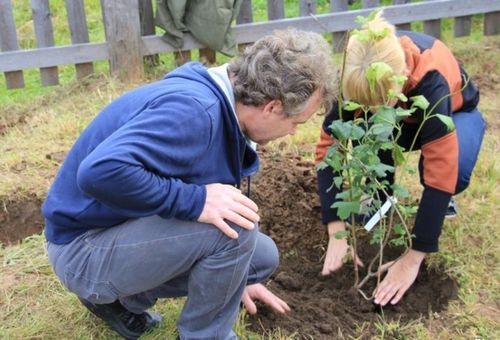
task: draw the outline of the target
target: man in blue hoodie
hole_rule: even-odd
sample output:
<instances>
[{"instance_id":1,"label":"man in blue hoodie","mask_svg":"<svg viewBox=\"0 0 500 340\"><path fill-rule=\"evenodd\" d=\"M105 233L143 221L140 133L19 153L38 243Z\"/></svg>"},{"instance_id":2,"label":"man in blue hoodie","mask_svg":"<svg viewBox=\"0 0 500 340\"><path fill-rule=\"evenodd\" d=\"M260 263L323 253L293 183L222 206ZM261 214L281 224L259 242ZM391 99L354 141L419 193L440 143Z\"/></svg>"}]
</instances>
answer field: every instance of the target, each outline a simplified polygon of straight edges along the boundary
<instances>
[{"instance_id":1,"label":"man in blue hoodie","mask_svg":"<svg viewBox=\"0 0 500 340\"><path fill-rule=\"evenodd\" d=\"M127 339L135 339L159 323L161 316L147 311L160 298L188 296L177 324L180 339L236 339L233 329L241 301L250 313L256 313L255 300L260 300L278 312L288 312L289 306L259 283L270 277L278 265L279 255L275 244L270 238L258 231L258 206L239 190L242 178L258 170L258 157L254 146L295 132L298 125L304 123L322 107L328 109L334 97L334 75L328 45L319 34L287 30L260 39L231 63L208 69L198 63L189 63L169 73L164 79L128 92L104 108L84 131L73 146L55 179L42 208L45 217L49 259L55 272L66 288L78 296L83 305Z\"/></svg>"}]
</instances>

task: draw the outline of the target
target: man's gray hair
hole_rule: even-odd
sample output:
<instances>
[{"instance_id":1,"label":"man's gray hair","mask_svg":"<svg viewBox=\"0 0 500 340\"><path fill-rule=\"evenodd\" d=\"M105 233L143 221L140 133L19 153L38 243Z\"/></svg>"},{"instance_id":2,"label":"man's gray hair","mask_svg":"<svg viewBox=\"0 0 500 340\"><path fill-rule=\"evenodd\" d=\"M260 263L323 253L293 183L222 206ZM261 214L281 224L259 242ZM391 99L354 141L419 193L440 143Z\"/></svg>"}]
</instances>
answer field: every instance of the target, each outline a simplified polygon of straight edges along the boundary
<instances>
[{"instance_id":1,"label":"man's gray hair","mask_svg":"<svg viewBox=\"0 0 500 340\"><path fill-rule=\"evenodd\" d=\"M301 113L304 109L308 100L315 91L319 89L322 93L323 101L323 106L328 112L336 95L337 89L337 69L333 63L329 45L321 35L311 32L301 31L294 29L277 31L273 34L260 39L245 49L238 58L229 64L229 69L236 77L234 85L235 99L245 105L259 106L270 100L279 99L283 104L284 113L291 116Z\"/></svg>"}]
</instances>

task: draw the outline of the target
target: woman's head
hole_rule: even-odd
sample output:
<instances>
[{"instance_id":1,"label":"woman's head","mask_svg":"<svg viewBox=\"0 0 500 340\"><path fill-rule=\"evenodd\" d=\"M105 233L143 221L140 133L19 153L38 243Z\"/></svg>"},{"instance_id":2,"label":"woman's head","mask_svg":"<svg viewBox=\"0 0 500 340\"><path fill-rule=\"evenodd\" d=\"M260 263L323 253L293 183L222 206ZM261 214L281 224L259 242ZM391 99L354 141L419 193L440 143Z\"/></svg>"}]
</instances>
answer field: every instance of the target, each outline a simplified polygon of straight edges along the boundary
<instances>
[{"instance_id":1,"label":"woman's head","mask_svg":"<svg viewBox=\"0 0 500 340\"><path fill-rule=\"evenodd\" d=\"M350 37L347 48L342 87L343 91L343 95L345 99L355 101L366 106L372 106L381 105L387 103L387 95L389 90L401 91L402 85L392 80L391 76L405 76L407 71L404 52L395 33L395 27L382 18L380 11L374 19L364 24L359 34L354 34ZM387 64L392 70L392 72L388 72L371 84L367 75L373 67L373 63L382 63ZM373 33L369 39L366 38L369 32Z\"/></svg>"}]
</instances>

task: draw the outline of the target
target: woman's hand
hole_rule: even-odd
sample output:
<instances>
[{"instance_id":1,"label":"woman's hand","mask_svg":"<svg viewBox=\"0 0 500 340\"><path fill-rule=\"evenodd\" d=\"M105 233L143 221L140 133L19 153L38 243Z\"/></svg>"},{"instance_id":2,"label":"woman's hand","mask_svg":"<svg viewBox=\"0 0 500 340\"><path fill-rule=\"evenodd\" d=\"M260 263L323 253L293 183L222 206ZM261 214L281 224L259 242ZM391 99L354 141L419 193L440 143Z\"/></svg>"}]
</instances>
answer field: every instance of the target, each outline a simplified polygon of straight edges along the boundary
<instances>
[{"instance_id":1,"label":"woman's hand","mask_svg":"<svg viewBox=\"0 0 500 340\"><path fill-rule=\"evenodd\" d=\"M413 283L418 275L419 269L422 262L426 255L425 253L411 249L405 255L396 262L392 261L383 265L381 271L388 269L388 273L383 280L375 290L374 298L375 297L374 303L384 306L388 303L394 304L398 303L404 294Z\"/></svg>"},{"instance_id":2,"label":"woman's hand","mask_svg":"<svg viewBox=\"0 0 500 340\"><path fill-rule=\"evenodd\" d=\"M340 231L345 231L345 223L342 221L336 221L328 223L328 228L329 240L322 271L322 275L328 275L339 269L343 264L343 260L347 253L349 249L348 243L346 238L337 239L335 236L336 233ZM353 258L359 266L363 266L362 261L358 257L356 253L352 250L351 254Z\"/></svg>"}]
</instances>

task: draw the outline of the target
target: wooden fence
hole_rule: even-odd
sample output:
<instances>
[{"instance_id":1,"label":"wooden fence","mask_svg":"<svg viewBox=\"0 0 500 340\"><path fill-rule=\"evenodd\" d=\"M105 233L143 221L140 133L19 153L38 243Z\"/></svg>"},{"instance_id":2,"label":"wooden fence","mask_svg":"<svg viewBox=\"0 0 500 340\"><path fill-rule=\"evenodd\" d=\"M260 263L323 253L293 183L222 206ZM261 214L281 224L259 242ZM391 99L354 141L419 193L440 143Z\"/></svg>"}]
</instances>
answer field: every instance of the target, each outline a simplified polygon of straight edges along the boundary
<instances>
[{"instance_id":1,"label":"wooden fence","mask_svg":"<svg viewBox=\"0 0 500 340\"><path fill-rule=\"evenodd\" d=\"M59 84L58 65L75 64L77 79L81 79L94 72L93 62L101 60L109 60L111 73L126 81L143 76L143 58L149 56L154 56L160 53L175 53L178 64L190 59L190 50L200 49L200 59L204 59L211 63L215 62L215 54L193 38L190 34L186 34L182 51L177 50L163 41L161 36L155 34L152 0L100 0L101 4L106 42L90 43L84 6L84 0L65 0L72 45L54 46L54 38L49 5L49 0L31 0L32 15L37 48L20 50L18 44L11 0L0 0L0 70L5 76L7 88L24 88L23 69L39 69L43 86ZM361 10L348 10L349 0L330 0L330 14L316 14L316 0L298 0L299 18L285 18L285 9L284 0L267 0L268 21L253 23L252 0L243 0L239 15L233 28L238 44L251 43L276 29L284 29L290 27L322 33L332 33L333 37L334 50L339 51L343 45L343 39L345 31L356 28L355 18L359 15L366 16L376 7L380 6L380 0L361 0ZM500 0L426 0L418 2L407 0L393 0L392 5L384 8L384 16L399 28L408 29L411 22L423 21L424 32L439 37L441 32L441 18L454 18L454 33L456 37L469 35L471 31L471 15L484 13L484 35L500 34Z\"/></svg>"}]
</instances>

